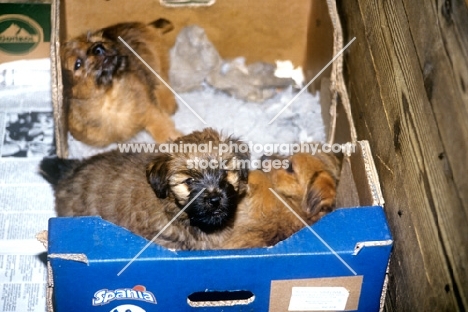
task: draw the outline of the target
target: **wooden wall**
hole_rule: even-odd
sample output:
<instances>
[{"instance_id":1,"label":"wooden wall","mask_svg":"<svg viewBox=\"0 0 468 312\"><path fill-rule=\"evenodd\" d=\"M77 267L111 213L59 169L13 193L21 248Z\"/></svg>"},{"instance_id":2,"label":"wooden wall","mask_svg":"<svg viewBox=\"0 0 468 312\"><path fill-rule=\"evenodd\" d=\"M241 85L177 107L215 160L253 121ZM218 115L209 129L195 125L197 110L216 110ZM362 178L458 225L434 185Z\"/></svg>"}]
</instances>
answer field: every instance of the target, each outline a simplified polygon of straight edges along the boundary
<instances>
[{"instance_id":1,"label":"wooden wall","mask_svg":"<svg viewBox=\"0 0 468 312\"><path fill-rule=\"evenodd\" d=\"M389 282L385 306L385 311L468 311L468 10L466 0L394 0L390 1L372 0L337 1L345 33L345 45L354 35L357 39L345 54L345 74L359 139L370 140L386 203L385 208L395 241L390 267Z\"/></svg>"}]
</instances>

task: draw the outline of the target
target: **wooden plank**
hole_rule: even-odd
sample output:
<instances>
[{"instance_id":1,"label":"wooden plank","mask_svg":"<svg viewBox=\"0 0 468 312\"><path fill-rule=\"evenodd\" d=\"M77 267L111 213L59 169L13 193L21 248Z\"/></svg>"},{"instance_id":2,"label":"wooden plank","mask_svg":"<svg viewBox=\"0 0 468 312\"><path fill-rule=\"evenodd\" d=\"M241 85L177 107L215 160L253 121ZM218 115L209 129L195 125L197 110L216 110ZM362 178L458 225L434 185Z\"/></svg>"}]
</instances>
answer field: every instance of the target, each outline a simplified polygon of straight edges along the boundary
<instances>
[{"instance_id":1,"label":"wooden plank","mask_svg":"<svg viewBox=\"0 0 468 312\"><path fill-rule=\"evenodd\" d=\"M465 177L464 162L468 153L468 98L468 23L455 23L452 19L460 14L455 14L454 10L468 16L468 9L463 3L458 8L451 1L440 3L438 8L436 2L425 2L421 4L406 0L404 2L405 11L423 75L425 90L435 115L440 135L443 141L445 152L439 155L440 160L446 162L446 174L449 179L453 177L464 206L465 214L468 214L468 181ZM422 12L427 12L423 16ZM466 34L460 37L462 33Z\"/></svg>"},{"instance_id":2,"label":"wooden plank","mask_svg":"<svg viewBox=\"0 0 468 312\"><path fill-rule=\"evenodd\" d=\"M395 133L392 125L388 124L380 91L382 87L377 80L377 73L372 62L373 57L366 37L373 35L364 26L364 18L356 1L346 2L342 2L344 24L349 38L354 36L358 38L347 54L346 66L350 96L359 137L370 140L386 203L386 208L387 215L395 241L390 267L387 301L397 306L396 310L405 311L415 307L420 303L420 299L424 294L431 298L436 296L425 277L425 269L422 265L422 254L418 244L418 239L412 225L412 216L408 208L410 204L404 189L398 186L400 182L400 174L398 166L399 157L396 157L394 149L399 145L399 135ZM352 75L352 73L359 73L359 75ZM393 144L395 137L397 143Z\"/></svg>"},{"instance_id":3,"label":"wooden plank","mask_svg":"<svg viewBox=\"0 0 468 312\"><path fill-rule=\"evenodd\" d=\"M414 174L418 176L418 180L411 180L412 188L420 193L408 193L421 196L421 203L425 200L426 205L421 207L421 211L417 211L418 219L414 225L421 240L420 245L427 261L432 261L430 254L435 250L446 260L445 265L450 278L445 287L454 293L456 300L460 296L461 286L460 282L466 277L463 266L457 266L458 259L453 259L464 253L463 242L468 236L468 232L465 225L467 221L459 195L455 192L455 184L445 176L444 167L436 158L444 149L443 145L424 83L423 74L419 66L413 39L410 33L404 8L399 2L383 3L383 10L389 22L389 34L394 44L388 48L394 48L395 57L402 70L397 72L397 79L404 83L400 85L401 101L398 105L402 111L401 129L408 129L408 138L402 130L401 139L408 139L409 149L403 159L407 169L414 170ZM419 183L420 189L415 184Z\"/></svg>"},{"instance_id":4,"label":"wooden plank","mask_svg":"<svg viewBox=\"0 0 468 312\"><path fill-rule=\"evenodd\" d=\"M388 287L386 311L445 311L466 310L466 285L467 277L465 249L462 242L468 237L466 216L459 192L459 184L446 176L446 165L437 157L444 152L444 138L440 133L439 125L424 83L424 67L420 66L418 53L408 20L414 18L406 13L403 1L344 1L340 3L348 39L356 35L358 39L347 55L346 69L354 117L357 125L359 138L370 141L381 180L389 222L395 238L395 247L390 266L390 282ZM433 84L432 92L442 92L447 85ZM425 17L432 12L425 11L420 4L418 14ZM449 86L444 92L453 92L457 86Z\"/></svg>"},{"instance_id":5,"label":"wooden plank","mask_svg":"<svg viewBox=\"0 0 468 312\"><path fill-rule=\"evenodd\" d=\"M468 257L468 248L463 247L468 239L468 235L465 227L468 217L468 180L466 176L465 163L468 153L468 89L468 8L462 3L456 1L430 2L425 2L418 4L413 1L403 0L404 7L408 22L410 31L417 54L426 93L434 114L444 150L438 156L439 160L443 165L446 178L452 184L460 200L461 206L450 207L449 211L450 215L443 215L442 220L449 231L442 230L442 234L448 236L444 247L455 283L452 287L458 299L464 306L468 306L468 274L466 261Z\"/></svg>"}]
</instances>

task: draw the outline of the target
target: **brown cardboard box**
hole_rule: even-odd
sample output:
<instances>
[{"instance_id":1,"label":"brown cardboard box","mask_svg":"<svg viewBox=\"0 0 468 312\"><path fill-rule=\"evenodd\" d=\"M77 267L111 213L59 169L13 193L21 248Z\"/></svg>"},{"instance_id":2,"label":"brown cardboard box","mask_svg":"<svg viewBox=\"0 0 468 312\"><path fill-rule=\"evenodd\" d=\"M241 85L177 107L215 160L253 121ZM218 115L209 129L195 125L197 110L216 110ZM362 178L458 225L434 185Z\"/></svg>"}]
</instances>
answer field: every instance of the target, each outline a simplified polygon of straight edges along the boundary
<instances>
[{"instance_id":1,"label":"brown cardboard box","mask_svg":"<svg viewBox=\"0 0 468 312\"><path fill-rule=\"evenodd\" d=\"M0 1L0 63L24 59L44 58L50 56L51 7L50 1Z\"/></svg>"},{"instance_id":2,"label":"brown cardboard box","mask_svg":"<svg viewBox=\"0 0 468 312\"><path fill-rule=\"evenodd\" d=\"M172 21L176 29L168 34L170 43L175 41L175 37L183 27L195 24L204 28L210 40L218 50L222 58L246 57L246 63L261 61L274 63L275 60L291 60L295 66L302 66L307 79L311 79L332 59L333 45L333 32L326 3L322 1L295 1L291 2L275 0L266 2L242 0L233 2L228 0L218 0L210 6L194 6L169 7L161 5L159 1L140 1L136 4L123 0L99 1L85 0L79 1L57 1L53 9L54 21L52 39L52 62L56 65L53 74L53 97L56 121L57 147L59 155L66 156L68 150L66 136L67 131L63 115L62 80L59 53L61 43L91 29L97 29L122 21L137 21L150 22L162 17ZM319 89L322 77L330 76L331 67L314 82L313 89Z\"/></svg>"}]
</instances>

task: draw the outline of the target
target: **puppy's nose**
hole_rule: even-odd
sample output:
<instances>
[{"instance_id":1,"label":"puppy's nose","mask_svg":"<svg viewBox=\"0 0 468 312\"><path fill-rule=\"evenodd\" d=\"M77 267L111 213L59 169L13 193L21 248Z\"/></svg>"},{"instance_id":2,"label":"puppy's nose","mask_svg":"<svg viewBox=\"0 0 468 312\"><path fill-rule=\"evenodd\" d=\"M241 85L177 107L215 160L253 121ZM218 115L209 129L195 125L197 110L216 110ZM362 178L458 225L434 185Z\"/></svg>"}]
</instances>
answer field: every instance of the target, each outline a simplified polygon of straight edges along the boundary
<instances>
[{"instance_id":1,"label":"puppy's nose","mask_svg":"<svg viewBox=\"0 0 468 312\"><path fill-rule=\"evenodd\" d=\"M215 196L209 198L209 201L211 205L215 207L219 206L221 200L220 196L215 195Z\"/></svg>"}]
</instances>

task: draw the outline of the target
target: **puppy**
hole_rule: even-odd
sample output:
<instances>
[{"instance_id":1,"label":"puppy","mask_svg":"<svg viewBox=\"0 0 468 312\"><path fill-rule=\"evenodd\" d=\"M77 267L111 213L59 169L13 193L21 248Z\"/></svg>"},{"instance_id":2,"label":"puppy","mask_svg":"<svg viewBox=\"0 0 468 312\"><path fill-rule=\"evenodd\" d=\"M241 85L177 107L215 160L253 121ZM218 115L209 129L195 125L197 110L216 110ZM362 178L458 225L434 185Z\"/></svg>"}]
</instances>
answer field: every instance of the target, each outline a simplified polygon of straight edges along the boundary
<instances>
[{"instance_id":1,"label":"puppy","mask_svg":"<svg viewBox=\"0 0 468 312\"><path fill-rule=\"evenodd\" d=\"M258 170L253 171L249 174L248 189L247 195L239 204L233 230L228 239L221 244L221 248L227 249L265 247L274 245L290 236L305 226L289 209L286 205L282 202L271 192L270 188L274 190L307 224L311 225L327 213L333 210L335 206L336 186L338 180L340 165L338 158L330 154L319 154L315 156L304 153L299 153L287 158L274 157L274 159L280 159L284 165L279 169L272 169L269 173Z\"/></svg>"},{"instance_id":2,"label":"puppy","mask_svg":"<svg viewBox=\"0 0 468 312\"><path fill-rule=\"evenodd\" d=\"M97 215L150 240L154 238L184 208L183 212L159 235L155 242L168 248L177 249L210 249L217 245L229 235L238 202L246 192L248 168L237 169L235 163L239 160L249 159L249 153L225 153L219 156L216 147L221 144L240 143L236 138L222 136L212 129L204 129L179 138L175 143L180 146L190 143L202 144L211 142L212 151L195 151L193 145L191 151L178 151L173 153L145 154L126 154L114 151L94 156L86 160L43 159L40 165L40 170L45 179L51 183L55 191L55 203L58 216L78 216ZM195 158L208 161L215 159L225 163L224 167L212 166L208 168L189 162Z\"/></svg>"},{"instance_id":3,"label":"puppy","mask_svg":"<svg viewBox=\"0 0 468 312\"><path fill-rule=\"evenodd\" d=\"M172 92L164 86L147 66L119 40L119 36L156 72L166 81L168 76L168 49L165 45L163 34L173 28L168 20L160 19L148 25L136 22L118 24L81 35L64 44L61 54L63 69L65 101L69 131L76 139L93 146L105 146L111 143L126 141L142 130L147 130L157 142L163 142L180 136L170 116L175 113L177 106Z\"/></svg>"}]
</instances>

